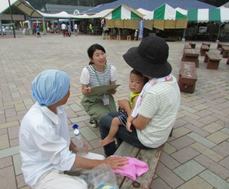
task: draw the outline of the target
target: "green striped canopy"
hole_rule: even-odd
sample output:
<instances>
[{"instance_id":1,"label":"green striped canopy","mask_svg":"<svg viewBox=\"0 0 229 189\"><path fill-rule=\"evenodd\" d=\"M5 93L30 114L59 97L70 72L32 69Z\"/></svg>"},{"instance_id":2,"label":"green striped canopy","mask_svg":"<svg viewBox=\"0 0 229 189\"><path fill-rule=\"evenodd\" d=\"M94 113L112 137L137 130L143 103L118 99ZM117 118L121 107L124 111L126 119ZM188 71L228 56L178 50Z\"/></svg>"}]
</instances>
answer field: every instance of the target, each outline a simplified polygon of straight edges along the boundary
<instances>
[{"instance_id":1,"label":"green striped canopy","mask_svg":"<svg viewBox=\"0 0 229 189\"><path fill-rule=\"evenodd\" d=\"M167 4L163 4L163 5L159 7L153 11L144 16L144 19L155 20L178 20L183 19L188 17L184 15L169 5Z\"/></svg>"},{"instance_id":2,"label":"green striped canopy","mask_svg":"<svg viewBox=\"0 0 229 189\"><path fill-rule=\"evenodd\" d=\"M127 19L134 19L143 18L143 15L139 12L138 11L133 9L129 7L124 5L120 5L120 6L113 10L108 14L104 17L109 20L118 20L122 19L120 20Z\"/></svg>"},{"instance_id":3,"label":"green striped canopy","mask_svg":"<svg viewBox=\"0 0 229 189\"><path fill-rule=\"evenodd\" d=\"M188 22L194 22L198 23L205 22L229 22L229 10L228 8L224 8L220 9L221 8L217 8L213 9L189 9L187 14L188 18Z\"/></svg>"}]
</instances>

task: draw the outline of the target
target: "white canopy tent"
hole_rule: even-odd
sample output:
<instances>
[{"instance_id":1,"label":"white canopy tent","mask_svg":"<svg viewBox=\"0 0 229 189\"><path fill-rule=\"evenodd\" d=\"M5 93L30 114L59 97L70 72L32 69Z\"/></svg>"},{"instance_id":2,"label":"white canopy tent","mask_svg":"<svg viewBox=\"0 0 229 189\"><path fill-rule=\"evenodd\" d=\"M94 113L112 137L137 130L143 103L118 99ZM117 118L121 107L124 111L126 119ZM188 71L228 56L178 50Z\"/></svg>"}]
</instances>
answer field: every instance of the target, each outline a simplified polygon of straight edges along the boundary
<instances>
[{"instance_id":1,"label":"white canopy tent","mask_svg":"<svg viewBox=\"0 0 229 189\"><path fill-rule=\"evenodd\" d=\"M10 1L10 4L13 5L19 9L27 15L31 17L42 17L42 15L34 8L29 4L29 2L22 0L4 0L0 0L0 14L2 13L9 8L9 1Z\"/></svg>"}]
</instances>

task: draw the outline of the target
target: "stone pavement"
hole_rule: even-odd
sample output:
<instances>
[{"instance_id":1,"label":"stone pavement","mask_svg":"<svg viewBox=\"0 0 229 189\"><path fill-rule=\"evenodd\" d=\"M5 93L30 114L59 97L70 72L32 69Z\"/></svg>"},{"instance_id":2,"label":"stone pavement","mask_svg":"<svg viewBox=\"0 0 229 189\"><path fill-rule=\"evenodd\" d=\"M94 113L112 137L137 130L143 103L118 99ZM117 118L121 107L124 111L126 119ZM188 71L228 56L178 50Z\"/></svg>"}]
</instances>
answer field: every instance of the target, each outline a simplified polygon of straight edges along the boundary
<instances>
[{"instance_id":1,"label":"stone pavement","mask_svg":"<svg viewBox=\"0 0 229 189\"><path fill-rule=\"evenodd\" d=\"M79 81L81 70L88 64L87 49L92 43L98 43L104 46L107 52L108 63L112 64L117 68L119 76L118 83L122 85L115 96L116 100L129 97L129 93L128 84L130 68L122 59L122 55L131 47L139 45L139 41L128 41L104 40L99 36L91 36L83 35L68 37L64 37L58 34L48 34L39 38L32 36L18 35L16 39L12 38L0 37L0 155L0 189L26 189L31 188L25 185L21 169L21 163L18 145L18 133L21 119L34 102L31 96L31 83L37 74L46 69L59 69L68 73L71 79L71 95L66 106L68 116L70 133L73 134L71 127L73 123L78 123L85 140L87 140L90 151L103 154L103 150L99 143L100 137L98 129L89 127L89 118L81 106L79 101L82 97L81 90L81 86ZM229 79L229 65L226 65L226 59L222 58L218 70L210 70L206 69L206 65L203 61L204 57L199 57L200 62L200 66L197 70L198 80L196 84L196 88L194 94L181 93L182 100L178 117L174 127L173 135L166 144L162 157L157 170L152 189L211 189L215 188L220 189L229 189ZM177 79L184 44L180 42L168 42L170 49L169 61L173 67L173 74ZM210 51L220 52L216 48L216 43L212 42ZM201 42L197 42L196 49L200 49Z\"/></svg>"}]
</instances>

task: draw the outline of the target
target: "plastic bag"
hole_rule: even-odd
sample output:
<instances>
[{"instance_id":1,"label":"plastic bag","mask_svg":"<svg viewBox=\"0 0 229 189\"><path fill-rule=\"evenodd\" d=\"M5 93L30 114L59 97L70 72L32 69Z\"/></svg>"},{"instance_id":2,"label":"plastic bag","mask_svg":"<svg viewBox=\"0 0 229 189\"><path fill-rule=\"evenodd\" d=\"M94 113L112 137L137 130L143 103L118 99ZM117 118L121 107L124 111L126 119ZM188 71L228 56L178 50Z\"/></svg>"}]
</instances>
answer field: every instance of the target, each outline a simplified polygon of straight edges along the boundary
<instances>
[{"instance_id":1,"label":"plastic bag","mask_svg":"<svg viewBox=\"0 0 229 189\"><path fill-rule=\"evenodd\" d=\"M93 186L94 184L94 189L118 189L118 188L116 184L116 179L115 174L110 165L108 164L102 164L96 167L91 170L88 176L88 180Z\"/></svg>"}]
</instances>

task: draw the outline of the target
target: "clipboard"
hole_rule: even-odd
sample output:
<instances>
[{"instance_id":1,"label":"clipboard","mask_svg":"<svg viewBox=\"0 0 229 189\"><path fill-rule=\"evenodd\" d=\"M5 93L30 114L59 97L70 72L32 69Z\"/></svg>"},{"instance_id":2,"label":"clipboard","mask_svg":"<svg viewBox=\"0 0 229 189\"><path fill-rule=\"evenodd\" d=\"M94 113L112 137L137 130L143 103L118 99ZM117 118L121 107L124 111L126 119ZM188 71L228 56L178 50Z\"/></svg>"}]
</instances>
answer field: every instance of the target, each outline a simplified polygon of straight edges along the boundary
<instances>
[{"instance_id":1,"label":"clipboard","mask_svg":"<svg viewBox=\"0 0 229 189\"><path fill-rule=\"evenodd\" d=\"M91 88L92 93L85 95L87 96L101 94L107 93L108 89L109 90L115 89L120 86L120 84L115 84L117 85L111 85L97 86Z\"/></svg>"}]
</instances>

